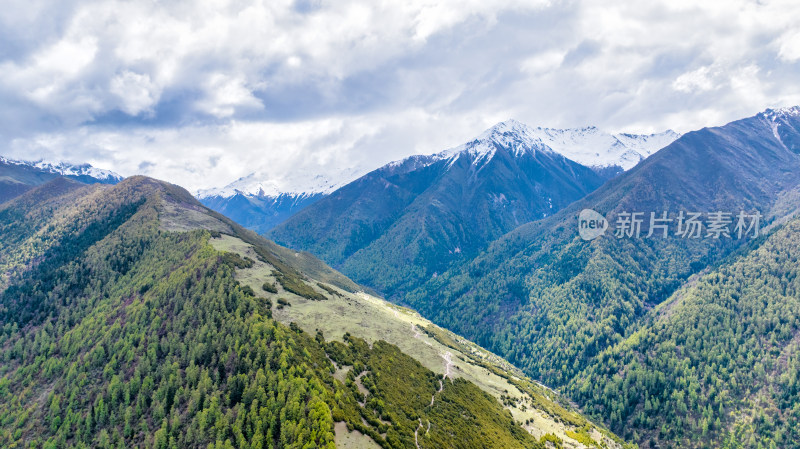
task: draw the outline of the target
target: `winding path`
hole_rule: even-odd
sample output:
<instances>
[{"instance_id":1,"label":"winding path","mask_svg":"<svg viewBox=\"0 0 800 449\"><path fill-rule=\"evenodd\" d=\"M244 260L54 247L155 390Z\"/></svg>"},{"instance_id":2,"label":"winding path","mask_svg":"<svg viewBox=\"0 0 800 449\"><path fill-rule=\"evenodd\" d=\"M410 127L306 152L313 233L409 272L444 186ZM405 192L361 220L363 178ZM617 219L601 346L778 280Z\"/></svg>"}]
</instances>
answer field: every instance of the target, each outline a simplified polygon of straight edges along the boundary
<instances>
[{"instance_id":1,"label":"winding path","mask_svg":"<svg viewBox=\"0 0 800 449\"><path fill-rule=\"evenodd\" d=\"M422 339L422 335L416 325L412 323L411 328L412 332L414 332L414 336L413 336L415 339L419 339L425 344L431 347L434 346L429 342L427 341Z\"/></svg>"},{"instance_id":2,"label":"winding path","mask_svg":"<svg viewBox=\"0 0 800 449\"><path fill-rule=\"evenodd\" d=\"M435 396L443 391L444 387L444 380L451 376L451 369L453 365L451 352L447 351L439 354L444 361L444 373L441 379L439 379L439 389L432 395L430 405L433 406L435 402ZM411 329L414 334L414 339L419 339L424 343L432 347L432 343L422 340L422 336L415 324L411 323ZM414 433L416 449L421 449L418 440L418 434L420 429L424 428L421 418L418 418L419 422L418 427L416 428ZM430 430L431 423L428 419L428 426L425 433L427 434Z\"/></svg>"}]
</instances>

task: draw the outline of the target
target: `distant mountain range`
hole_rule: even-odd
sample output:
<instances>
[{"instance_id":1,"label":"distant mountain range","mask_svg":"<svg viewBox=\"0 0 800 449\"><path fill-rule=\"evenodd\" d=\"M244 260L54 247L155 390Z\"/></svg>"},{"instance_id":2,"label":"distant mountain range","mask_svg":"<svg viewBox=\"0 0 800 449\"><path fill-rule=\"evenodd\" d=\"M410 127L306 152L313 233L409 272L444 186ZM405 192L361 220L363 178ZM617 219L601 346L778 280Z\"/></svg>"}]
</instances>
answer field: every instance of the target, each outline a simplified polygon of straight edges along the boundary
<instances>
[{"instance_id":1,"label":"distant mountain range","mask_svg":"<svg viewBox=\"0 0 800 449\"><path fill-rule=\"evenodd\" d=\"M88 164L72 164L64 162L52 163L41 161L24 161L11 159L0 156L0 203L23 193L38 185L42 184L57 177L62 176L85 183L95 183L114 184L122 180L121 176L111 171L93 167Z\"/></svg>"},{"instance_id":2,"label":"distant mountain range","mask_svg":"<svg viewBox=\"0 0 800 449\"><path fill-rule=\"evenodd\" d=\"M215 195L203 197L199 197L200 202L206 206L233 219L244 226L263 235L296 213L328 195L319 191L315 193L283 193L276 195L235 193L229 197Z\"/></svg>"},{"instance_id":3,"label":"distant mountain range","mask_svg":"<svg viewBox=\"0 0 800 449\"><path fill-rule=\"evenodd\" d=\"M318 200L273 229L268 235L282 244L313 252L357 281L393 297L444 271L455 261L473 256L490 241L524 223L549 216L595 189L629 165L634 157L638 160L653 151L658 142L669 142L676 134L616 137L593 128L566 130L531 128L513 119L496 125L471 142L430 156L414 156L382 167ZM594 163L593 167L582 165L563 155L569 152Z\"/></svg>"},{"instance_id":4,"label":"distant mountain range","mask_svg":"<svg viewBox=\"0 0 800 449\"><path fill-rule=\"evenodd\" d=\"M196 196L205 206L232 218L244 226L259 233L264 234L289 217L322 198L351 181L357 176L358 171L347 169L330 176L315 174L308 176L300 175L292 179L278 181L269 179L267 175L253 173L221 188L204 189L197 192Z\"/></svg>"},{"instance_id":5,"label":"distant mountain range","mask_svg":"<svg viewBox=\"0 0 800 449\"><path fill-rule=\"evenodd\" d=\"M356 170L344 170L331 175L298 176L289 180L275 180L264 174L254 173L239 179L224 187L200 190L196 195L203 204L234 219L248 228L260 233L266 233L293 215L355 180L364 173ZM672 131L648 135L626 134L610 134L593 127L576 129L531 128L513 119L498 125L508 127L511 132L519 132L576 162L594 168L602 177L607 178L628 169L646 157L676 139L680 135ZM413 156L407 159L419 164L431 163L436 160L448 157L445 152L430 156ZM382 168L407 164L404 160L391 163Z\"/></svg>"}]
</instances>

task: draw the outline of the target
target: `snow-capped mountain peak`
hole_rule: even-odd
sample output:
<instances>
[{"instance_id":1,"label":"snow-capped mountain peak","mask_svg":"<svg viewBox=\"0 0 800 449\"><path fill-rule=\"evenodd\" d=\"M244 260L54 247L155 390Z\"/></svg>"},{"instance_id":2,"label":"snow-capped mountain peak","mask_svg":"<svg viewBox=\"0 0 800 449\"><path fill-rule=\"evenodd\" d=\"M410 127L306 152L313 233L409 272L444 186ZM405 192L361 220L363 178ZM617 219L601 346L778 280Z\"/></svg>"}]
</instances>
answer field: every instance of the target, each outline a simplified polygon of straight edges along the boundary
<instances>
[{"instance_id":1,"label":"snow-capped mountain peak","mask_svg":"<svg viewBox=\"0 0 800 449\"><path fill-rule=\"evenodd\" d=\"M115 183L120 181L124 178L113 171L97 168L87 163L81 164L73 164L66 162L47 162L42 160L32 161L18 160L7 158L0 156L0 162L11 165L26 166L33 167L48 172L63 176L82 177L90 177L102 182L111 183Z\"/></svg>"},{"instance_id":2,"label":"snow-capped mountain peak","mask_svg":"<svg viewBox=\"0 0 800 449\"><path fill-rule=\"evenodd\" d=\"M800 117L800 106L790 106L792 107L787 107L772 109L766 109L762 114L764 117L773 122L780 120L781 118L792 117Z\"/></svg>"},{"instance_id":3,"label":"snow-capped mountain peak","mask_svg":"<svg viewBox=\"0 0 800 449\"><path fill-rule=\"evenodd\" d=\"M463 155L468 155L472 160L473 165L481 166L493 158L498 148L505 148L517 156L527 153L534 153L538 151L553 152L551 148L544 144L541 138L535 135L534 130L521 122L511 119L497 124L485 131L478 137L472 141L436 154L434 160L443 159L451 159L451 164Z\"/></svg>"},{"instance_id":4,"label":"snow-capped mountain peak","mask_svg":"<svg viewBox=\"0 0 800 449\"><path fill-rule=\"evenodd\" d=\"M598 168L617 167L628 170L647 157L676 140L682 135L671 130L653 134L609 133L592 126L563 129L538 127L534 128L516 120L511 119L496 124L471 141L456 147L428 156L415 156L387 164L385 168L396 168L406 165L414 159L414 166L432 164L443 159L450 159L451 166L460 157L465 155L471 158L472 164L481 167L493 158L498 148L504 148L517 157L527 152L535 154L536 152L555 153L586 166Z\"/></svg>"},{"instance_id":5,"label":"snow-capped mountain peak","mask_svg":"<svg viewBox=\"0 0 800 449\"><path fill-rule=\"evenodd\" d=\"M220 188L203 189L198 191L196 196L201 199L217 197L226 198L241 194L246 196L269 197L276 197L287 195L299 197L330 193L353 180L361 174L357 169L346 169L329 175L317 174L310 176L274 177L259 173L252 173Z\"/></svg>"},{"instance_id":6,"label":"snow-capped mountain peak","mask_svg":"<svg viewBox=\"0 0 800 449\"><path fill-rule=\"evenodd\" d=\"M536 133L534 129L514 119L510 119L499 123L488 130L478 139L492 142L498 145L512 150L516 156L525 152L538 151L552 152L553 151Z\"/></svg>"},{"instance_id":7,"label":"snow-capped mountain peak","mask_svg":"<svg viewBox=\"0 0 800 449\"><path fill-rule=\"evenodd\" d=\"M470 154L476 164L490 160L498 147L506 148L516 156L529 152L555 152L583 165L600 168L618 166L626 171L648 156L676 140L681 135L671 130L660 133L644 135L626 133L610 134L593 126L565 129L531 127L512 119L500 123L490 128L473 141L438 154L442 158L447 157L456 158L461 154Z\"/></svg>"},{"instance_id":8,"label":"snow-capped mountain peak","mask_svg":"<svg viewBox=\"0 0 800 449\"><path fill-rule=\"evenodd\" d=\"M627 171L645 158L676 140L681 135L671 130L660 133L644 135L625 133L611 134L590 125L590 127L565 129L535 128L535 134L549 147L568 158L584 165L594 167L609 167L618 166Z\"/></svg>"}]
</instances>

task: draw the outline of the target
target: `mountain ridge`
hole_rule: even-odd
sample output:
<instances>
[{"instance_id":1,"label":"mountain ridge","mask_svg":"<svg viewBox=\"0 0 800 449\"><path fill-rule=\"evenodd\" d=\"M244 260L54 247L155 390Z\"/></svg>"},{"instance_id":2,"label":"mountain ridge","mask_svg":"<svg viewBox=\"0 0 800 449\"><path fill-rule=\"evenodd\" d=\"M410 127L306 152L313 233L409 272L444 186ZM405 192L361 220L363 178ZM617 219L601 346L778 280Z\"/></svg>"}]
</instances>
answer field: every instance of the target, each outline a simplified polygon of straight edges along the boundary
<instances>
[{"instance_id":1,"label":"mountain ridge","mask_svg":"<svg viewBox=\"0 0 800 449\"><path fill-rule=\"evenodd\" d=\"M84 176L107 183L113 183L121 181L123 177L113 171L94 167L87 163L75 164L63 161L59 162L47 162L42 159L34 161L19 160L0 156L0 163L21 166L26 166L39 169L43 171L64 176L76 178Z\"/></svg>"},{"instance_id":2,"label":"mountain ridge","mask_svg":"<svg viewBox=\"0 0 800 449\"><path fill-rule=\"evenodd\" d=\"M474 345L452 364L518 383L523 393L501 400L499 392L492 395L486 382L480 388L455 369L423 363L381 339L367 338L359 325L343 328L341 337L327 338L308 320L296 316L283 324L272 318L285 307L363 301L388 311L388 304L357 292L357 285L311 256L280 247L201 205L184 188L136 175L116 185L82 184L60 176L0 206L0 272L7 283L0 285L0 345L4 362L0 367L0 438L2 446L189 447L322 447L445 448L453 443L510 448L546 448L546 441L566 441L578 448L602 443L616 449L625 443L556 400L554 396L487 358L480 363L466 359L480 354ZM522 408L541 411L535 422L517 423L509 410ZM402 320L403 341L418 341ZM430 324L425 332L443 332L439 339L454 337Z\"/></svg>"},{"instance_id":3,"label":"mountain ridge","mask_svg":"<svg viewBox=\"0 0 800 449\"><path fill-rule=\"evenodd\" d=\"M591 167L603 178L608 178L628 169L680 135L671 131L649 135L627 134L609 134L592 127L577 129L534 128L512 119L492 126L470 142L434 154L416 155L390 162L376 169L391 170L401 166L405 170L418 169L445 159L456 160L464 150L475 163L486 162L492 157L495 145L502 147L513 147L520 151L533 151L556 152L578 163ZM318 175L311 177L304 175L288 184L283 181L254 173L241 178L222 188L202 189L195 194L205 205L232 216L249 228L261 233L266 233L296 213L359 178L360 173L356 170L346 170L333 176ZM287 202L295 203L290 208Z\"/></svg>"},{"instance_id":4,"label":"mountain ridge","mask_svg":"<svg viewBox=\"0 0 800 449\"><path fill-rule=\"evenodd\" d=\"M593 170L572 161L543 145L540 139L530 136L521 124L510 123L490 128L478 138L453 149L429 156L416 156L386 165L348 184L292 216L267 234L281 244L315 253L359 282L390 296L444 270L452 261L473 254L489 241L523 223L549 215L600 186L607 179ZM379 261L392 269L378 269Z\"/></svg>"}]
</instances>

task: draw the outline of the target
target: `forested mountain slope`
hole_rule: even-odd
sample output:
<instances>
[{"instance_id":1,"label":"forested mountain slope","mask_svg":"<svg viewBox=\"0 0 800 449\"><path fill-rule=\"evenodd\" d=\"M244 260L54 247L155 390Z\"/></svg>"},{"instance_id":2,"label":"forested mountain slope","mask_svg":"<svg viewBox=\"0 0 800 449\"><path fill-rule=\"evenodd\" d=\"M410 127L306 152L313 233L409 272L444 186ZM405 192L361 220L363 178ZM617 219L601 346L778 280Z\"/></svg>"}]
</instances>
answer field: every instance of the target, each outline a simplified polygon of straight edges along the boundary
<instances>
[{"instance_id":1,"label":"forested mountain slope","mask_svg":"<svg viewBox=\"0 0 800 449\"><path fill-rule=\"evenodd\" d=\"M673 220L679 211L705 213L723 211L736 215L741 211L764 214L762 226L795 212L800 204L800 157L791 143L797 139L798 107L789 110L771 111L724 126L689 133L629 171L554 216L521 227L494 242L483 254L439 276L405 297L405 301L433 321L459 333L500 354L533 376L551 385L566 386L585 369L598 362L597 356L633 333L651 309L671 296L690 276L716 264L749 239L720 238L685 239L675 235L675 222L668 238L647 238L647 224L643 227L641 238L616 238L612 231L620 212L642 212L649 220L649 212L669 211ZM588 207L605 215L612 227L605 236L587 242L578 237L578 213Z\"/></svg>"},{"instance_id":2,"label":"forested mountain slope","mask_svg":"<svg viewBox=\"0 0 800 449\"><path fill-rule=\"evenodd\" d=\"M489 242L523 223L549 216L600 186L605 179L589 168L574 162L550 149L524 125L512 121L498 124L473 141L452 150L431 156L416 156L378 169L341 188L291 217L268 234L279 243L312 252L356 281L373 288L390 297L398 296L445 270L454 262L474 255Z\"/></svg>"},{"instance_id":3,"label":"forested mountain slope","mask_svg":"<svg viewBox=\"0 0 800 449\"><path fill-rule=\"evenodd\" d=\"M390 448L481 447L530 448L561 440L555 435L534 436L523 428L501 402L461 376L439 376L391 344L352 335L328 341L325 335L278 323L272 317L278 308L291 307L285 297L327 302L355 291L355 284L312 257L278 247L201 206L184 189L148 178L132 177L115 186L84 185L60 177L0 206L0 419L0 445L4 447L192 447L239 448L381 447ZM598 438L616 446L612 436L562 406L559 413L572 421L573 443ZM267 270L275 283L257 290L240 282L242 271L258 267ZM253 258L219 247L226 240L246 245ZM542 396L539 403L556 409L556 403Z\"/></svg>"},{"instance_id":4,"label":"forested mountain slope","mask_svg":"<svg viewBox=\"0 0 800 449\"><path fill-rule=\"evenodd\" d=\"M570 383L569 390L574 397L629 438L644 442L644 447L714 447L725 448L748 447L800 447L800 251L800 220L793 220L762 242L755 242L753 250L735 258L680 290L653 312L651 320L631 336L600 355L589 368Z\"/></svg>"}]
</instances>

